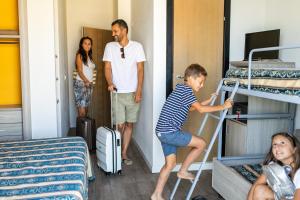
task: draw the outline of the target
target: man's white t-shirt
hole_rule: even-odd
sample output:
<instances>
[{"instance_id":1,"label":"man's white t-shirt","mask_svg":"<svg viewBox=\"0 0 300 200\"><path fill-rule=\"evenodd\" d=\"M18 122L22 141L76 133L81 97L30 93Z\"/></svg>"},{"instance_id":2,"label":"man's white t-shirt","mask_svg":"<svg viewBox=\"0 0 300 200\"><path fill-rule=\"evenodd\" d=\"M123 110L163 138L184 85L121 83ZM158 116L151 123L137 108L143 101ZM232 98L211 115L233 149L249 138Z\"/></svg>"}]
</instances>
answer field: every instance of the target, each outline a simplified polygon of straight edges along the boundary
<instances>
[{"instance_id":1,"label":"man's white t-shirt","mask_svg":"<svg viewBox=\"0 0 300 200\"><path fill-rule=\"evenodd\" d=\"M300 169L298 169L295 174L295 175L293 179L293 183L294 183L296 189L300 189Z\"/></svg>"},{"instance_id":2,"label":"man's white t-shirt","mask_svg":"<svg viewBox=\"0 0 300 200\"><path fill-rule=\"evenodd\" d=\"M103 58L103 61L107 61L111 62L112 72L112 80L117 89L118 93L126 93L135 92L137 88L138 79L137 72L137 63L141 62L146 61L144 51L142 45L139 43L134 41L130 41L124 48L124 52L125 58L121 57L122 53L121 50L122 46L117 42L111 42L106 45Z\"/></svg>"}]
</instances>

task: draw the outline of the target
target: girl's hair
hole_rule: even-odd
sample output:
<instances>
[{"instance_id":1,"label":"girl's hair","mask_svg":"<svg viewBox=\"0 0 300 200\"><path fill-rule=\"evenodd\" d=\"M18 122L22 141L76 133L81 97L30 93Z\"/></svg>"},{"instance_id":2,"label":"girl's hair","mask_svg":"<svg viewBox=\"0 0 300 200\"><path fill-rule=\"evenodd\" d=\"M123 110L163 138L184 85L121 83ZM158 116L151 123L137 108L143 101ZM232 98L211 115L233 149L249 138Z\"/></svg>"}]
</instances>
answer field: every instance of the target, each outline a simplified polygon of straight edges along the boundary
<instances>
[{"instance_id":1,"label":"girl's hair","mask_svg":"<svg viewBox=\"0 0 300 200\"><path fill-rule=\"evenodd\" d=\"M272 136L272 141L277 136L282 136L289 140L295 150L294 157L294 162L293 160L294 166L291 173L291 177L295 177L294 176L298 168L299 169L300 167L300 144L296 137L293 136L289 134L284 132L279 132L281 133L277 133ZM270 148L270 149L263 164L266 165L270 163L272 161L277 163L281 165L283 165L283 163L275 158L272 151L272 144Z\"/></svg>"},{"instance_id":2,"label":"girl's hair","mask_svg":"<svg viewBox=\"0 0 300 200\"><path fill-rule=\"evenodd\" d=\"M87 65L87 59L88 61L87 55L85 51L82 46L85 39L86 41L87 39L90 40L92 46L92 39L89 37L82 37L79 43L79 49L77 50L77 54L81 55L82 60L85 65ZM92 48L91 48L88 53L88 55L91 61L92 60L93 62L92 55Z\"/></svg>"}]
</instances>

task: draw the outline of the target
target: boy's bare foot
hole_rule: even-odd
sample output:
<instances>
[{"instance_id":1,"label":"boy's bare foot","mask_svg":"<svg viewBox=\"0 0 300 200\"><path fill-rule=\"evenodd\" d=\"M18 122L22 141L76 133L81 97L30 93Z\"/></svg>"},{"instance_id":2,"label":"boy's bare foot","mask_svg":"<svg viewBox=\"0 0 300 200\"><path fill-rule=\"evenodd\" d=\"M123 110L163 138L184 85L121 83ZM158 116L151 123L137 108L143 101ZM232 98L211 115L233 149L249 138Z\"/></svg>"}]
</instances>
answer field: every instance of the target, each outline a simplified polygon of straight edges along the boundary
<instances>
[{"instance_id":1,"label":"boy's bare foot","mask_svg":"<svg viewBox=\"0 0 300 200\"><path fill-rule=\"evenodd\" d=\"M162 196L155 193L153 193L151 197L151 200L164 200L164 198Z\"/></svg>"},{"instance_id":2,"label":"boy's bare foot","mask_svg":"<svg viewBox=\"0 0 300 200\"><path fill-rule=\"evenodd\" d=\"M188 172L183 172L179 171L177 174L178 178L191 180L195 180L193 179L195 178L193 174Z\"/></svg>"}]
</instances>

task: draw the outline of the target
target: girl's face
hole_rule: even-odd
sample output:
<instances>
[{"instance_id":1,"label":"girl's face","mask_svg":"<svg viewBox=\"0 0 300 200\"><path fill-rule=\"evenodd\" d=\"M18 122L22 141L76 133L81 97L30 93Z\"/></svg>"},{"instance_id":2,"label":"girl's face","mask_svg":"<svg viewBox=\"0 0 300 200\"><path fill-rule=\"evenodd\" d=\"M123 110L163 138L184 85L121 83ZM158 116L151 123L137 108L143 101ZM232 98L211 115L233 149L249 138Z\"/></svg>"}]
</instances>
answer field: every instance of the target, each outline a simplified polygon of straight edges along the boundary
<instances>
[{"instance_id":1,"label":"girl's face","mask_svg":"<svg viewBox=\"0 0 300 200\"><path fill-rule=\"evenodd\" d=\"M287 165L291 164L294 160L294 154L296 150L297 149L293 147L293 145L290 140L289 140L285 137L281 135L278 135L274 137L272 143L272 152L275 158L276 159Z\"/></svg>"},{"instance_id":2,"label":"girl's face","mask_svg":"<svg viewBox=\"0 0 300 200\"><path fill-rule=\"evenodd\" d=\"M91 41L89 39L85 39L82 44L82 48L87 52L89 52L91 48Z\"/></svg>"}]
</instances>

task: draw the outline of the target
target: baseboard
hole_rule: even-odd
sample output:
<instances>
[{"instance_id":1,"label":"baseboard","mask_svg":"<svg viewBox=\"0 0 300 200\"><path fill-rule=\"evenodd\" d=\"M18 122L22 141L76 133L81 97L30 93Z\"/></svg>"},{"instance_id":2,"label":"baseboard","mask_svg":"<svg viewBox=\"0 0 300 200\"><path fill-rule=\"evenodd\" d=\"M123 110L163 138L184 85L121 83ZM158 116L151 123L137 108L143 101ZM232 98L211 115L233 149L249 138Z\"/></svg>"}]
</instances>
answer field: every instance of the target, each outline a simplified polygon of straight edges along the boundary
<instances>
[{"instance_id":1,"label":"baseboard","mask_svg":"<svg viewBox=\"0 0 300 200\"><path fill-rule=\"evenodd\" d=\"M139 152L142 156L144 160L145 161L147 166L150 172L151 170L152 172L152 166L146 158L143 152L135 140L135 138L132 138L132 141L137 148Z\"/></svg>"}]
</instances>

